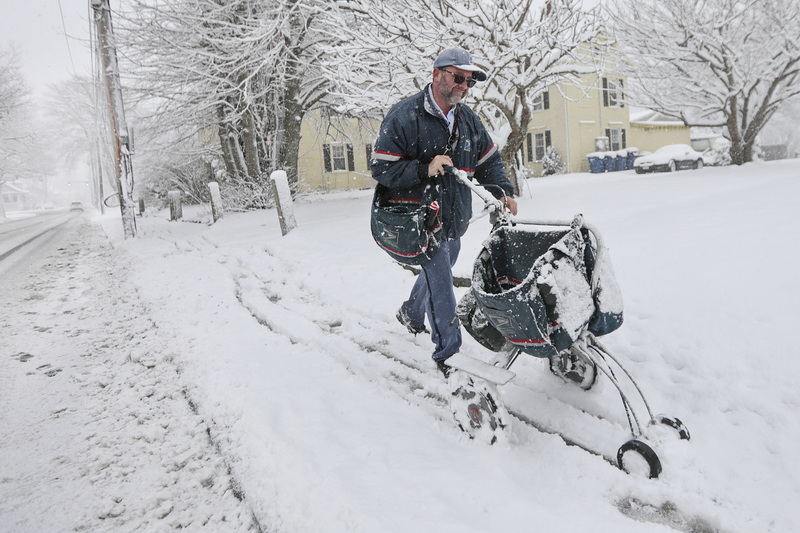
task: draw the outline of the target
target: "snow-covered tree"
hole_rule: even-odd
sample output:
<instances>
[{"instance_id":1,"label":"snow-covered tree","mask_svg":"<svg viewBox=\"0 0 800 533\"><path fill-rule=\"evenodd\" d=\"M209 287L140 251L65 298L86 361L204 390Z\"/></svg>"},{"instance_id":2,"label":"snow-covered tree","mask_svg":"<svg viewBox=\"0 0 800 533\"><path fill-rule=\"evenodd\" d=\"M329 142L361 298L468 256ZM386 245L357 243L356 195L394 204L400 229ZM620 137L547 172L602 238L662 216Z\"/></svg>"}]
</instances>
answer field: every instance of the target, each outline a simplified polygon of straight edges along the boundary
<instances>
[{"instance_id":1,"label":"snow-covered tree","mask_svg":"<svg viewBox=\"0 0 800 533\"><path fill-rule=\"evenodd\" d=\"M14 110L19 108L26 102L29 92L20 68L20 61L18 53L14 47L0 48L0 121L7 120Z\"/></svg>"},{"instance_id":2,"label":"snow-covered tree","mask_svg":"<svg viewBox=\"0 0 800 533\"><path fill-rule=\"evenodd\" d=\"M34 171L27 163L31 154L31 147L35 138L29 117L30 93L21 71L19 56L15 48L1 48L0 53L0 189L5 182L30 177ZM5 218L5 210L0 196L0 219Z\"/></svg>"},{"instance_id":3,"label":"snow-covered tree","mask_svg":"<svg viewBox=\"0 0 800 533\"><path fill-rule=\"evenodd\" d=\"M346 43L327 49L329 76L338 82L342 110L375 114L377 108L384 112L392 104L431 81L432 61L442 49L457 46L470 51L476 63L488 73L488 80L472 89L472 105L482 116L487 127L502 147L501 154L514 185L519 190L516 175L522 164L520 156L535 97L548 85L577 79L578 75L597 71L592 59L592 46L601 29L596 10L583 10L578 0L439 0L432 2L420 0L339 0L338 5L350 18L329 29L347 37Z\"/></svg>"},{"instance_id":4,"label":"snow-covered tree","mask_svg":"<svg viewBox=\"0 0 800 533\"><path fill-rule=\"evenodd\" d=\"M565 171L566 166L560 155L552 146L548 146L544 157L542 160L542 174L545 176L561 174Z\"/></svg>"},{"instance_id":5,"label":"snow-covered tree","mask_svg":"<svg viewBox=\"0 0 800 533\"><path fill-rule=\"evenodd\" d=\"M259 183L271 170L285 169L292 182L296 181L301 122L306 113L315 107L325 95L328 81L313 68L319 57L317 17L333 5L325 0L163 0L157 3L136 0L125 14L121 35L132 67L129 74L135 77L131 86L140 102L145 97L163 129L192 127L203 137L210 130L217 131L221 156L230 179Z\"/></svg>"},{"instance_id":6,"label":"snow-covered tree","mask_svg":"<svg viewBox=\"0 0 800 533\"><path fill-rule=\"evenodd\" d=\"M681 120L688 126L709 126L722 128L729 142L732 163L741 164L752 160L757 136L783 102L800 92L800 2L794 0L612 0L610 21L626 57L626 73L630 80L628 97L635 103Z\"/></svg>"},{"instance_id":7,"label":"snow-covered tree","mask_svg":"<svg viewBox=\"0 0 800 533\"><path fill-rule=\"evenodd\" d=\"M0 49L0 183L9 179L21 170L17 165L18 154L21 149L30 138L30 131L24 119L30 93L20 69L19 55L14 48Z\"/></svg>"}]
</instances>

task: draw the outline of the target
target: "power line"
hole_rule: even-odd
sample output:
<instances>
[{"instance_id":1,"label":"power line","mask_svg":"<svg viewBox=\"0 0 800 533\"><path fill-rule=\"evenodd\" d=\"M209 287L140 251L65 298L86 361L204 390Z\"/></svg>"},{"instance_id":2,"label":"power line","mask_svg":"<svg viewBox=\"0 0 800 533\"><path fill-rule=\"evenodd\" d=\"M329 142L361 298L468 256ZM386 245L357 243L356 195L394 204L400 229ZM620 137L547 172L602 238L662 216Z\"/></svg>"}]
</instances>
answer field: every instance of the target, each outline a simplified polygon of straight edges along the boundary
<instances>
[{"instance_id":1,"label":"power line","mask_svg":"<svg viewBox=\"0 0 800 533\"><path fill-rule=\"evenodd\" d=\"M73 74L76 74L76 70L73 59L65 22L65 19L61 2L61 0L58 0L58 2L61 18L62 23L62 27L64 31L64 36L67 46L68 54L69 56Z\"/></svg>"}]
</instances>

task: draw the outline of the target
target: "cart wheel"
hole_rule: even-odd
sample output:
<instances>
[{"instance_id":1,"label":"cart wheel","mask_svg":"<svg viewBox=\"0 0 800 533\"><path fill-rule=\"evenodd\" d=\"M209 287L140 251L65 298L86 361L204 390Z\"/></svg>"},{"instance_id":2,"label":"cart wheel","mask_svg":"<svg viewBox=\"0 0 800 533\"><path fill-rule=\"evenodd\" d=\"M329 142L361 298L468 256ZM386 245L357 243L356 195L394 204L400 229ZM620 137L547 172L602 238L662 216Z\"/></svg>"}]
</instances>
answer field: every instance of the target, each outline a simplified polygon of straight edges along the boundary
<instances>
[{"instance_id":1,"label":"cart wheel","mask_svg":"<svg viewBox=\"0 0 800 533\"><path fill-rule=\"evenodd\" d=\"M597 380L597 365L592 361L577 351L565 350L553 356L549 357L549 366L552 373L560 378L565 382L574 384L587 391L591 389Z\"/></svg>"},{"instance_id":2,"label":"cart wheel","mask_svg":"<svg viewBox=\"0 0 800 533\"><path fill-rule=\"evenodd\" d=\"M657 478L662 471L662 466L660 460L654 450L647 444L639 440L633 439L623 444L619 449L617 455L618 467L627 473L645 475L651 479Z\"/></svg>"},{"instance_id":3,"label":"cart wheel","mask_svg":"<svg viewBox=\"0 0 800 533\"><path fill-rule=\"evenodd\" d=\"M663 414L659 414L653 419L657 423L666 425L674 429L682 440L690 440L690 434L688 429L681 420L675 417L670 417Z\"/></svg>"},{"instance_id":4,"label":"cart wheel","mask_svg":"<svg viewBox=\"0 0 800 533\"><path fill-rule=\"evenodd\" d=\"M499 440L497 435L501 435L506 427L505 409L495 401L496 392L491 389L490 385L480 380L475 380L465 374L449 377L449 385L456 388L451 394L450 405L452 414L460 429L466 433L470 439L477 439L492 445Z\"/></svg>"}]
</instances>

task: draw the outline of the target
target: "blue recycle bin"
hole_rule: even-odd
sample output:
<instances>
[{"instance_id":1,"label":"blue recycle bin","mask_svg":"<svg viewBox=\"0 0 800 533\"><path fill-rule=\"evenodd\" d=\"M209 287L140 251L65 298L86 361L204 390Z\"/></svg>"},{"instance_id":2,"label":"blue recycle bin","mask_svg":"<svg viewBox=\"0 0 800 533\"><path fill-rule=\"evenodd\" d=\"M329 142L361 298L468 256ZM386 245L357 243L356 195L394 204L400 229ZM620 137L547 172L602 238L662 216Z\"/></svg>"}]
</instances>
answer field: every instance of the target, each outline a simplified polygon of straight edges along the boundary
<instances>
[{"instance_id":1,"label":"blue recycle bin","mask_svg":"<svg viewBox=\"0 0 800 533\"><path fill-rule=\"evenodd\" d=\"M627 152L618 152L615 158L615 171L622 171L626 170L627 160Z\"/></svg>"},{"instance_id":2,"label":"blue recycle bin","mask_svg":"<svg viewBox=\"0 0 800 533\"><path fill-rule=\"evenodd\" d=\"M613 154L606 153L604 161L605 172L612 172L616 170L616 158Z\"/></svg>"},{"instance_id":3,"label":"blue recycle bin","mask_svg":"<svg viewBox=\"0 0 800 533\"><path fill-rule=\"evenodd\" d=\"M600 156L594 155L587 156L589 163L589 168L591 173L600 173L604 172L604 160L599 157Z\"/></svg>"},{"instance_id":4,"label":"blue recycle bin","mask_svg":"<svg viewBox=\"0 0 800 533\"><path fill-rule=\"evenodd\" d=\"M638 154L638 149L634 148L630 148L632 149L628 149L628 154L626 160L626 169L631 171L634 167L634 162Z\"/></svg>"}]
</instances>

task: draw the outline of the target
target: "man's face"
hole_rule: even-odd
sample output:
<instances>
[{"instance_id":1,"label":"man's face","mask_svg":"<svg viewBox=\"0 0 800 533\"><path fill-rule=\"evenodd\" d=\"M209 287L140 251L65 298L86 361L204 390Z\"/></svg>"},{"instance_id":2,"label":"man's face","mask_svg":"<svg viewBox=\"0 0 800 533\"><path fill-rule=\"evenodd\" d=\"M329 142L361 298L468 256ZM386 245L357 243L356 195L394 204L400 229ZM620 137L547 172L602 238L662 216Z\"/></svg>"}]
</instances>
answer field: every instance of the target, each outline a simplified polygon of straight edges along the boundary
<instances>
[{"instance_id":1,"label":"man's face","mask_svg":"<svg viewBox=\"0 0 800 533\"><path fill-rule=\"evenodd\" d=\"M472 77L472 72L463 70L452 66L439 68L434 69L433 87L450 105L454 105L463 99L469 89L466 81ZM454 75L462 76L466 79L460 84L455 84Z\"/></svg>"}]
</instances>

